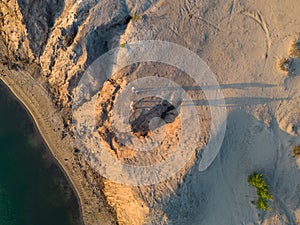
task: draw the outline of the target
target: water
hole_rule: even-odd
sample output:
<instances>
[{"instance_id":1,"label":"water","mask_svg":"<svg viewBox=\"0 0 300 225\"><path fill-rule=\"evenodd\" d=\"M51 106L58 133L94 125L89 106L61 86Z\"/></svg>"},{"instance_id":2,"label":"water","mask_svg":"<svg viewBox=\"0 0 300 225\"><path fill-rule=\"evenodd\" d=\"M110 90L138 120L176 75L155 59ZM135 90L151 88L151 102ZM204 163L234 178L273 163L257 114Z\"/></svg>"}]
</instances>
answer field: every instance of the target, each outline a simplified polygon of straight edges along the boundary
<instances>
[{"instance_id":1,"label":"water","mask_svg":"<svg viewBox=\"0 0 300 225\"><path fill-rule=\"evenodd\" d=\"M74 194L66 178L52 157L35 128L31 119L27 113L13 97L4 86L0 82L0 225L80 225L79 207Z\"/></svg>"}]
</instances>

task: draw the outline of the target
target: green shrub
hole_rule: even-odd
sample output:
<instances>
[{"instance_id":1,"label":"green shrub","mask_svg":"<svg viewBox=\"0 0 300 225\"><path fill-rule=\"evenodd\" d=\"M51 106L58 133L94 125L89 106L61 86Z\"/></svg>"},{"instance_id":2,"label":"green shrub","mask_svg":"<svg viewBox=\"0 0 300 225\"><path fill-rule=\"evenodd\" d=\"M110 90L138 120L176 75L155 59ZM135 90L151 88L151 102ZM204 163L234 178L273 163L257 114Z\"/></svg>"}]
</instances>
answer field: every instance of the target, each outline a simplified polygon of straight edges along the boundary
<instances>
[{"instance_id":1,"label":"green shrub","mask_svg":"<svg viewBox=\"0 0 300 225\"><path fill-rule=\"evenodd\" d=\"M141 16L136 13L132 13L132 21L135 22L141 19Z\"/></svg>"},{"instance_id":2,"label":"green shrub","mask_svg":"<svg viewBox=\"0 0 300 225\"><path fill-rule=\"evenodd\" d=\"M264 199L263 198L259 198L256 204L257 209L265 211L267 210L271 210L270 209L268 205L268 202Z\"/></svg>"},{"instance_id":3,"label":"green shrub","mask_svg":"<svg viewBox=\"0 0 300 225\"><path fill-rule=\"evenodd\" d=\"M258 189L258 193L259 197L261 197L263 199L271 200L272 202L273 199L268 190L269 189Z\"/></svg>"},{"instance_id":4,"label":"green shrub","mask_svg":"<svg viewBox=\"0 0 300 225\"><path fill-rule=\"evenodd\" d=\"M258 173L254 173L248 176L248 183L253 186L257 188L258 202L257 200L256 205L257 209L266 211L267 210L271 210L271 209L268 205L268 200L272 201L273 199L269 191L268 187L265 182L263 178L263 175Z\"/></svg>"},{"instance_id":5,"label":"green shrub","mask_svg":"<svg viewBox=\"0 0 300 225\"><path fill-rule=\"evenodd\" d=\"M263 187L265 183L263 179L263 175L262 174L254 173L248 177L248 180L249 184L258 188L263 188Z\"/></svg>"}]
</instances>

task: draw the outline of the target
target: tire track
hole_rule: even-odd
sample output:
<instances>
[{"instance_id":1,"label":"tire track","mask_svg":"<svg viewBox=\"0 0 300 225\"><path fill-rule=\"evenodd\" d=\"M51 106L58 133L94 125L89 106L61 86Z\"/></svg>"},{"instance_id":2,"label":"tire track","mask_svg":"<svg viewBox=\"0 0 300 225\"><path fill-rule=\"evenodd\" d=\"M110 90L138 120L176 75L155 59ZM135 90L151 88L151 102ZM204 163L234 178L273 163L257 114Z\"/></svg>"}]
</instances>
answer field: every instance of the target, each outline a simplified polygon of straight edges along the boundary
<instances>
[{"instance_id":1,"label":"tire track","mask_svg":"<svg viewBox=\"0 0 300 225\"><path fill-rule=\"evenodd\" d=\"M270 34L269 30L268 25L265 21L264 17L262 15L259 11L246 10L242 10L240 13L252 19L257 23L258 23L264 32L265 33L266 45L265 60L269 59L268 58L271 45L271 41Z\"/></svg>"}]
</instances>

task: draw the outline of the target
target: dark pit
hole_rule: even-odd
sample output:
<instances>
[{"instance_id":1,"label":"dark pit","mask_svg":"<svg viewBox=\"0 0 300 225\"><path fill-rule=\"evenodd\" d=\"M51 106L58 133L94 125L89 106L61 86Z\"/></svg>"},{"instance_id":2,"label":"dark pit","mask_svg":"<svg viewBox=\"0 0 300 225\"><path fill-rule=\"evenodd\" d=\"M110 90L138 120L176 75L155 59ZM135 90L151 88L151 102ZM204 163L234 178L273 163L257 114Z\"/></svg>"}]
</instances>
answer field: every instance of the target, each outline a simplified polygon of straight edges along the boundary
<instances>
[{"instance_id":1,"label":"dark pit","mask_svg":"<svg viewBox=\"0 0 300 225\"><path fill-rule=\"evenodd\" d=\"M169 101L165 100L155 97L154 97L150 99L143 99L139 101L134 104L134 109L131 113L129 121L130 121L131 129L133 133L137 136L142 136L144 137L148 135L151 130L154 130L165 124L163 123L157 123L151 126L150 130L150 121L155 118L161 118L166 124L174 122L176 118L179 114L178 109L179 103L175 106L170 103Z\"/></svg>"}]
</instances>

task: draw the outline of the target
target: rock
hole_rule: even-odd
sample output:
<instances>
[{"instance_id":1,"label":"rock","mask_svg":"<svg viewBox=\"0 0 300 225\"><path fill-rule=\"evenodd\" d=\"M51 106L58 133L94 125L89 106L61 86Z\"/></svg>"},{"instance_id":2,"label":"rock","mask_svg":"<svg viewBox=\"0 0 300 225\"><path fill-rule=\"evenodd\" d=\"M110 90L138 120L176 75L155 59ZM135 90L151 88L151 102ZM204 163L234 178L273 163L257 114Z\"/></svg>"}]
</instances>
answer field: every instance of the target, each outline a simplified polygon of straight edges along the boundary
<instances>
[{"instance_id":1,"label":"rock","mask_svg":"<svg viewBox=\"0 0 300 225\"><path fill-rule=\"evenodd\" d=\"M174 121L178 114L176 107L171 104L166 100L165 100L161 103L156 105L147 112L143 114L144 113L142 113L138 115L131 115L134 116L130 119L131 123L131 126L132 130L136 135L141 136L146 136L150 130L150 121L154 118L159 118L163 119L166 123L170 123ZM152 127L152 129L155 129L162 125L160 124L162 123L157 123L156 126Z\"/></svg>"}]
</instances>

